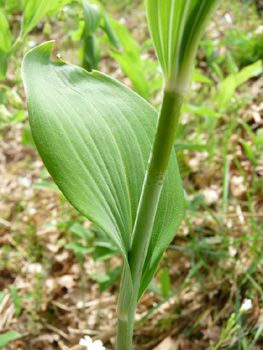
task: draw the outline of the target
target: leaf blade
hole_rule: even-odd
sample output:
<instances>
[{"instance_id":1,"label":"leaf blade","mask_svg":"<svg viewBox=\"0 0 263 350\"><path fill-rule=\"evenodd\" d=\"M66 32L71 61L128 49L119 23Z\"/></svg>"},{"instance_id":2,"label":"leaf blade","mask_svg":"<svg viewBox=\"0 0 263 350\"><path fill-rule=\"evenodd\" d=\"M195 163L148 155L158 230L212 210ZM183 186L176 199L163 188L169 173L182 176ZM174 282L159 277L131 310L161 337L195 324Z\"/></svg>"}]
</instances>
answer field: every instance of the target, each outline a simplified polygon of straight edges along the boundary
<instances>
[{"instance_id":1,"label":"leaf blade","mask_svg":"<svg viewBox=\"0 0 263 350\"><path fill-rule=\"evenodd\" d=\"M22 70L23 81L25 85L32 133L41 157L54 180L72 205L85 216L99 226L117 245L128 267L128 254L130 247L131 236L153 139L157 120L157 111L135 93L120 83L98 72L89 72L59 60L55 62L50 61L50 55L53 45L51 41L31 50L24 60ZM145 276L142 290L149 283L157 267L162 253L173 237L182 219L183 209L181 203L182 187L176 158L174 152L171 157L152 237L151 250L154 254L145 268ZM163 242L156 244L161 234Z\"/></svg>"}]
</instances>

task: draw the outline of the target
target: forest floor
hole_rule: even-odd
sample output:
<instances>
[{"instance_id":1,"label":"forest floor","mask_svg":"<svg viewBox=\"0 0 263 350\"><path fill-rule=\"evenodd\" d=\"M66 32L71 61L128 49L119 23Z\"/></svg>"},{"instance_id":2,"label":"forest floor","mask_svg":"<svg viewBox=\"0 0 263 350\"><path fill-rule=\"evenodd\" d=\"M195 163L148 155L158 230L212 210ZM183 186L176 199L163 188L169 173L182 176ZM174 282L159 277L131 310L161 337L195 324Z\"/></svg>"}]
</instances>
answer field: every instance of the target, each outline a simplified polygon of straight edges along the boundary
<instances>
[{"instance_id":1,"label":"forest floor","mask_svg":"<svg viewBox=\"0 0 263 350\"><path fill-rule=\"evenodd\" d=\"M263 86L262 71L244 72L245 67L250 67L263 57L263 20L260 2L247 6L237 3L222 6L217 12L202 42L198 55L196 72L211 81L194 81L182 115L182 123L177 136L177 153L186 195L186 209L185 218L177 234L165 253L153 283L140 301L137 311L134 344L136 350L194 350L215 349L222 339L221 349L263 350L263 250L263 104L262 100ZM107 349L114 349L116 330L116 306L121 258L111 246L96 246L96 238L103 236L99 229L75 211L53 184L33 144L29 129L27 113L21 121L0 123L0 334L13 329L22 336L6 346L6 350L51 350L85 349L77 344L85 335L101 339ZM77 44L72 44L64 33L67 23L51 19L51 34L46 38L42 31L45 20L30 34L28 41L18 54L17 61L10 64L5 84L21 97L22 102L6 101L6 107L12 113L26 110L25 95L21 81L20 62L29 46L51 39L56 39L56 50L65 60L79 65ZM145 14L142 7L134 4L114 11L106 3L106 10L127 26L141 49L148 38ZM100 69L132 87L130 80L126 77L115 60L103 48ZM229 96L223 93L240 72L248 75L240 84L230 89ZM239 310L245 299L251 300L253 307L243 313ZM161 91L150 94L150 100L158 107ZM81 247L94 245L95 249L91 255L81 253ZM154 61L152 47L142 53ZM13 23L21 21L21 13L15 13ZM90 235L89 242L82 242L85 232ZM110 288L104 287L108 281Z\"/></svg>"}]
</instances>

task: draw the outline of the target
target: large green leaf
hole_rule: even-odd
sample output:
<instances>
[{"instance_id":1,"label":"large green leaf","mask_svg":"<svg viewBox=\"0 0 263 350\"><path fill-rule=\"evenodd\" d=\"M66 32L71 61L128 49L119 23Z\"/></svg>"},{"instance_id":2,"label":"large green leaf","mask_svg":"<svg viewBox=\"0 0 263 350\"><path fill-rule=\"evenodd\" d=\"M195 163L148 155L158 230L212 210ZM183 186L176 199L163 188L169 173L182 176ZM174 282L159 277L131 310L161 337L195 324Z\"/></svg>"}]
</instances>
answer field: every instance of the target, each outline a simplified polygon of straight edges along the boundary
<instances>
[{"instance_id":1,"label":"large green leaf","mask_svg":"<svg viewBox=\"0 0 263 350\"><path fill-rule=\"evenodd\" d=\"M11 35L8 22L6 18L2 12L0 12L0 80L4 79L6 74L7 66L8 59L10 54L12 44L11 39Z\"/></svg>"},{"instance_id":2,"label":"large green leaf","mask_svg":"<svg viewBox=\"0 0 263 350\"><path fill-rule=\"evenodd\" d=\"M25 37L38 23L48 11L54 7L55 3L60 2L57 0L25 0L23 6L23 14L21 28L21 37Z\"/></svg>"},{"instance_id":3,"label":"large green leaf","mask_svg":"<svg viewBox=\"0 0 263 350\"><path fill-rule=\"evenodd\" d=\"M187 92L191 77L192 68L197 48L208 21L222 0L146 0L147 11L149 26L155 48L164 76L165 84L167 89L176 90L184 94Z\"/></svg>"},{"instance_id":4,"label":"large green leaf","mask_svg":"<svg viewBox=\"0 0 263 350\"><path fill-rule=\"evenodd\" d=\"M94 222L111 237L120 250L128 267L128 253L130 249L131 237L142 186L154 136L158 112L138 95L120 83L96 71L89 73L82 69L64 62L59 59L55 62L50 61L50 55L54 42L48 42L30 51L23 62L22 73L26 91L30 122L34 139L39 152L47 168L54 180L72 205L90 220ZM145 289L153 277L162 253L174 236L183 216L183 194L181 180L174 152L171 157L156 217L150 248L144 270L144 274L141 291Z\"/></svg>"}]
</instances>

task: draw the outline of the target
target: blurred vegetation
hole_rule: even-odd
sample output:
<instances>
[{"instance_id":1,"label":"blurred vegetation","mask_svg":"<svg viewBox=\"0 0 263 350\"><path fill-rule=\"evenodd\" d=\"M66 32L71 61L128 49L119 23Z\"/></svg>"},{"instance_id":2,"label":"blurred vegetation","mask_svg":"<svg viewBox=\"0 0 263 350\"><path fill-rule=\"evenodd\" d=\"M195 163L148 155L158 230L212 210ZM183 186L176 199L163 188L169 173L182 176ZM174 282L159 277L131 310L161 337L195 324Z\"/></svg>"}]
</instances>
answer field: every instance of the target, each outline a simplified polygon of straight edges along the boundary
<instances>
[{"instance_id":1,"label":"blurred vegetation","mask_svg":"<svg viewBox=\"0 0 263 350\"><path fill-rule=\"evenodd\" d=\"M262 99L263 83L262 70L263 48L263 1L241 0L224 3L211 23L201 43L192 78L192 89L185 102L175 145L185 189L185 218L180 230L164 256L158 272L138 309L138 331L135 336L138 349L151 349L170 335L174 338L175 346L187 349L227 349L256 350L262 348L263 308L262 252L263 238L263 108ZM111 335L104 334L115 327L114 297L120 273L120 258L116 249L101 230L80 216L72 209L51 179L38 157L29 127L20 67L22 58L29 49L47 40L56 40L56 51L67 61L80 65L84 63L85 17L82 3L61 0L58 6L52 5L22 39L18 41L22 20L22 9L20 0L0 0L1 32L8 41L7 70L0 83L0 192L0 349L61 349L73 346L87 329L91 331L90 335L102 336L107 347L112 350ZM112 31L105 29L105 17L101 16L95 35L100 52L97 68L127 84L159 108L162 78L147 29L144 8L138 0L94 2L105 11ZM252 300L253 309L241 314L240 308L245 298Z\"/></svg>"}]
</instances>

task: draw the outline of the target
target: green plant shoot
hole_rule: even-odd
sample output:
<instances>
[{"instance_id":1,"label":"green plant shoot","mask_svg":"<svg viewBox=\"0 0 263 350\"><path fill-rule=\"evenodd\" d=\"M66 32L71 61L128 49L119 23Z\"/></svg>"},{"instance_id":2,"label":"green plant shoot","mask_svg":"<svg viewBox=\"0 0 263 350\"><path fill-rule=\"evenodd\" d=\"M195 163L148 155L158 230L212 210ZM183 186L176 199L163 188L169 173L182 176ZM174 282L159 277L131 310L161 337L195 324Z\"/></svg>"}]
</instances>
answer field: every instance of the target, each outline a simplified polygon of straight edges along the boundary
<instances>
[{"instance_id":1,"label":"green plant shoot","mask_svg":"<svg viewBox=\"0 0 263 350\"><path fill-rule=\"evenodd\" d=\"M184 207L184 196L176 156L172 151L182 103L185 95L188 91L193 63L198 45L208 20L219 4L221 0L147 0L146 4L150 31L163 73L164 79L163 100L159 113L141 97L117 81L101 73L95 71L89 72L58 59L54 63L50 58L53 42L47 42L30 51L25 57L22 68L23 79L25 87L32 133L38 150L48 170L56 183L72 205L87 218L98 225L115 243L122 255L124 263L117 310L118 320L117 350L131 350L135 314L137 303L154 276L163 253L177 231L183 217Z\"/></svg>"}]
</instances>

